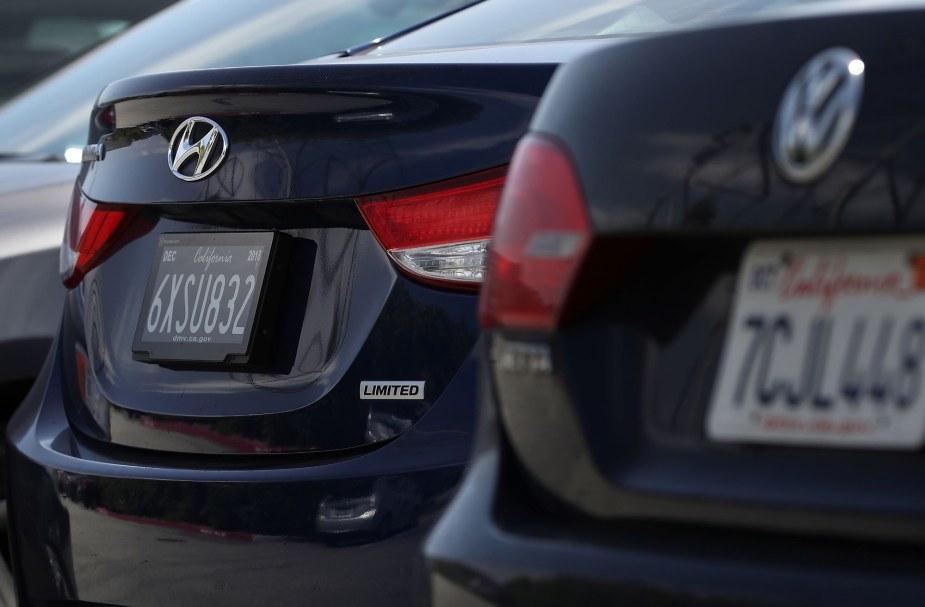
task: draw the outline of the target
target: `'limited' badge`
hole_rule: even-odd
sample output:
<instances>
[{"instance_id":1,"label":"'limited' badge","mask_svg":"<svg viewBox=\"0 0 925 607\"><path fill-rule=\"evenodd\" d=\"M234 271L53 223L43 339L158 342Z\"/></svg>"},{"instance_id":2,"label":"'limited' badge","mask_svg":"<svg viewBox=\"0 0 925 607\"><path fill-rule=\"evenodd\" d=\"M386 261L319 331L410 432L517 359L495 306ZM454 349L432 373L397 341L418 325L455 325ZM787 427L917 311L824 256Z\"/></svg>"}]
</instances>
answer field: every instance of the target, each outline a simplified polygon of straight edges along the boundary
<instances>
[{"instance_id":1,"label":"'limited' badge","mask_svg":"<svg viewBox=\"0 0 925 607\"><path fill-rule=\"evenodd\" d=\"M420 400L424 398L425 381L363 381L360 385L360 399L395 400Z\"/></svg>"}]
</instances>

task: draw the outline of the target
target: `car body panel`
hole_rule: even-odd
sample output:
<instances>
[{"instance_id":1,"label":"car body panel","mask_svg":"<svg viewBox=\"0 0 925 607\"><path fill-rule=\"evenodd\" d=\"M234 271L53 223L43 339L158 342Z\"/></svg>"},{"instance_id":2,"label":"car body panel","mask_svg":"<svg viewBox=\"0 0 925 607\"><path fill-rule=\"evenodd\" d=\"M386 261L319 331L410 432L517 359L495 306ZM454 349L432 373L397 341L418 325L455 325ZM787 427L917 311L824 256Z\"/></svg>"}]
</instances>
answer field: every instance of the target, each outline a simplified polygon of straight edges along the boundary
<instances>
[{"instance_id":1,"label":"car body panel","mask_svg":"<svg viewBox=\"0 0 925 607\"><path fill-rule=\"evenodd\" d=\"M517 471L506 470L507 448L498 445L475 457L460 489L425 544L431 604L461 607L518 606L572 604L603 606L624 603L658 605L712 605L726 607L777 607L804 605L863 607L882 603L911 606L920 604L925 588L919 572L922 563L916 550L893 546L879 550L866 545L825 545L800 536L764 537L761 543L750 542L743 536L705 528L698 532L661 523L603 527L536 510L534 490L519 483Z\"/></svg>"},{"instance_id":2,"label":"car body panel","mask_svg":"<svg viewBox=\"0 0 925 607\"><path fill-rule=\"evenodd\" d=\"M116 82L102 93L98 108L113 103L116 115L116 132L105 139L106 159L86 165L83 179L86 195L97 202L134 203L134 202L182 201L182 202L337 198L396 190L505 164L556 64L355 65L350 62L267 68L265 71L242 68L221 71L196 71ZM229 156L211 181L187 182L162 177L169 174L166 161L168 137L179 122L176 118L199 114L220 117L231 142ZM229 95L213 88L207 92L209 82L222 82L248 94ZM146 98L150 91L160 88L174 92L151 101ZM272 93L260 95L268 80L275 84ZM161 113L155 119L144 108L156 106ZM479 138L465 136L474 129L485 134ZM325 161L331 155L339 160L334 166ZM303 138L311 134L311 146ZM254 167L242 173L240 166Z\"/></svg>"},{"instance_id":3,"label":"car body panel","mask_svg":"<svg viewBox=\"0 0 925 607\"><path fill-rule=\"evenodd\" d=\"M587 58L560 74L559 91L592 86L585 95L548 97L532 128L538 132L556 133L575 158L595 230L601 233L652 232L748 232L773 230L791 233L832 231L918 229L922 221L917 208L899 212L911 192L921 140L916 104L925 92L908 74L923 57L919 45L910 43L918 11L887 6L883 10L831 15L812 13L808 18L754 23L637 41L629 45L598 51L597 60ZM866 68L865 90L853 135L835 165L812 187L788 183L774 168L763 138L767 137L785 89L800 67L817 51L847 45L863 58ZM674 68L695 47L703 49L705 63L717 69L689 71ZM595 116L633 115L633 121L610 121L604 138L596 122L574 120L583 111ZM891 196L887 179L893 166L900 200L883 205L883 195ZM789 43L770 60L766 53L784 38ZM896 44L883 48L884 35L895 30ZM621 95L620 89L626 81L634 82L633 95ZM605 77L601 77L600 63L609 65ZM686 99L681 112L673 100ZM711 44L700 43L709 35Z\"/></svg>"},{"instance_id":4,"label":"car body panel","mask_svg":"<svg viewBox=\"0 0 925 607\"><path fill-rule=\"evenodd\" d=\"M445 402L407 433L380 449L314 458L266 455L232 461L186 456L156 459L136 450L99 449L74 432L63 412L65 395L34 391L10 424L11 440L26 449L10 454L11 491L30 498L13 500L10 511L17 588L22 605L69 599L121 605L198 605L221 597L222 604L247 605L273 599L287 603L295 596L316 596L336 603L349 586L358 602L409 605L420 541L458 483L471 443L472 386L461 380L444 393ZM330 494L355 493L359 485L396 481L412 486L419 509L412 524L390 525L371 537L353 529L355 537L332 546L328 535L315 522L320 506ZM54 387L55 364L49 362L44 378ZM357 588L356 570L369 573Z\"/></svg>"}]
</instances>

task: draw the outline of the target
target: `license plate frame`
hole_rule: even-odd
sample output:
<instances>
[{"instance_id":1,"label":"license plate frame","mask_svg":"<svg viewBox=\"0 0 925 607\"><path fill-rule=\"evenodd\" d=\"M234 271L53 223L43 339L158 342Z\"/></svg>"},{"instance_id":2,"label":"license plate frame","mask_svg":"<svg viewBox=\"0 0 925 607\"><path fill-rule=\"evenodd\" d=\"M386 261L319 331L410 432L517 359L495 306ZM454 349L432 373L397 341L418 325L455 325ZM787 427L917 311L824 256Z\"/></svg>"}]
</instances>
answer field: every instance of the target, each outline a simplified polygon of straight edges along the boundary
<instances>
[{"instance_id":1,"label":"license plate frame","mask_svg":"<svg viewBox=\"0 0 925 607\"><path fill-rule=\"evenodd\" d=\"M289 240L283 233L272 231L239 231L235 232L181 232L160 234L138 317L132 351L134 360L169 365L253 365L264 361L267 337L272 334L269 311L276 307L283 255L281 250ZM196 331L191 330L198 316ZM222 275L222 288L217 287Z\"/></svg>"},{"instance_id":2,"label":"license plate frame","mask_svg":"<svg viewBox=\"0 0 925 607\"><path fill-rule=\"evenodd\" d=\"M918 450L925 442L925 238L877 238L802 240L758 240L744 251L737 276L733 307L705 421L706 435L713 441L723 443L751 443L851 449Z\"/></svg>"}]
</instances>

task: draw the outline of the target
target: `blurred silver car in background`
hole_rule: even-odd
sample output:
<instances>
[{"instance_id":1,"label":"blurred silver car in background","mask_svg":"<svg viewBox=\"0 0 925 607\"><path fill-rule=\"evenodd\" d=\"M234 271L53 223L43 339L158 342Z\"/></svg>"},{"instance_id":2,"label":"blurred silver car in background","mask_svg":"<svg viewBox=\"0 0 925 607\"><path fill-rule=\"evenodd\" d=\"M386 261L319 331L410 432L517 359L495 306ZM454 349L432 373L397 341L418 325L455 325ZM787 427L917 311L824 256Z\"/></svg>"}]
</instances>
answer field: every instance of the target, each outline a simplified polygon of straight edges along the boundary
<instances>
[{"instance_id":1,"label":"blurred silver car in background","mask_svg":"<svg viewBox=\"0 0 925 607\"><path fill-rule=\"evenodd\" d=\"M135 23L175 2L176 0L85 0L78 2L70 0L6 0L0 4L0 101L5 100L70 62L100 43L122 32Z\"/></svg>"}]
</instances>

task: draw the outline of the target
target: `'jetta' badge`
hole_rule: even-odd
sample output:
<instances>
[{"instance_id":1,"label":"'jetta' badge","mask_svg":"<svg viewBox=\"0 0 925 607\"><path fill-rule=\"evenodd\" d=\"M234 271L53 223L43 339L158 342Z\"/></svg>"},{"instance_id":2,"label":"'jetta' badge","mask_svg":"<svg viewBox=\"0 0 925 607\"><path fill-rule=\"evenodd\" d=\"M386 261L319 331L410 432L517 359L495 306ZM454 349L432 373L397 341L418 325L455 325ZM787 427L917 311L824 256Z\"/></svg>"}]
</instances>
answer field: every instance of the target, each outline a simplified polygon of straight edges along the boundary
<instances>
[{"instance_id":1,"label":"'jetta' badge","mask_svg":"<svg viewBox=\"0 0 925 607\"><path fill-rule=\"evenodd\" d=\"M188 119L181 123L171 138L168 154L168 166L175 176L185 181L195 181L206 177L215 171L225 158L228 148L228 138L222 128L215 122L207 118L197 116Z\"/></svg>"},{"instance_id":2,"label":"'jetta' badge","mask_svg":"<svg viewBox=\"0 0 925 607\"><path fill-rule=\"evenodd\" d=\"M786 89L777 113L772 136L772 153L778 167L785 178L797 183L805 183L817 178L830 168L844 148L851 134L860 107L864 80L864 63L855 52L847 48L838 47L819 52L803 66Z\"/></svg>"}]
</instances>

